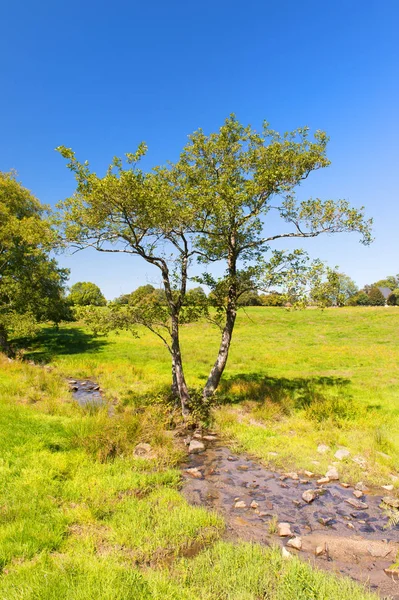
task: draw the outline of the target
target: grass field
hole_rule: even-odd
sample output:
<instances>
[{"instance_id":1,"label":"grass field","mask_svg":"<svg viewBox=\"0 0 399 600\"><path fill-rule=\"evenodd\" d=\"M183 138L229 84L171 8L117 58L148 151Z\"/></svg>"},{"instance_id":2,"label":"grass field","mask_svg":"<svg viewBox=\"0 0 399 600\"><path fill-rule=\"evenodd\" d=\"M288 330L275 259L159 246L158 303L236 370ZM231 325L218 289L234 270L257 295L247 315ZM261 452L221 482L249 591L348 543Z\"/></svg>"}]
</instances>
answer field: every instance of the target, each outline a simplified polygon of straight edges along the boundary
<instances>
[{"instance_id":1,"label":"grass field","mask_svg":"<svg viewBox=\"0 0 399 600\"><path fill-rule=\"evenodd\" d=\"M144 331L138 341L126 333L97 339L76 324L58 330L46 328L25 357L51 365L51 369L0 359L0 566L0 600L92 600L161 599L219 600L364 599L373 597L350 582L318 572L296 560L284 561L279 551L246 544L234 545L221 541L224 525L220 517L203 509L190 507L179 493L181 452L174 442L171 429L178 416L161 400L171 378L167 353L157 339ZM399 465L399 343L398 339L399 313L396 309L346 309L294 312L277 309L254 308L240 314L231 354L214 417L216 425L229 441L266 461L273 460L280 468L303 467L322 470L331 462L336 446L343 445L367 462L366 471L349 458L339 467L346 478L386 484ZM201 385L213 361L218 341L217 331L203 323L183 327L183 349L188 380L192 388ZM103 411L84 411L71 400L63 376L97 378L116 407L112 419ZM140 441L151 442L155 455L150 460L134 456L133 447ZM329 443L332 451L326 456L317 455L317 443ZM205 550L189 558L199 547Z\"/></svg>"}]
</instances>

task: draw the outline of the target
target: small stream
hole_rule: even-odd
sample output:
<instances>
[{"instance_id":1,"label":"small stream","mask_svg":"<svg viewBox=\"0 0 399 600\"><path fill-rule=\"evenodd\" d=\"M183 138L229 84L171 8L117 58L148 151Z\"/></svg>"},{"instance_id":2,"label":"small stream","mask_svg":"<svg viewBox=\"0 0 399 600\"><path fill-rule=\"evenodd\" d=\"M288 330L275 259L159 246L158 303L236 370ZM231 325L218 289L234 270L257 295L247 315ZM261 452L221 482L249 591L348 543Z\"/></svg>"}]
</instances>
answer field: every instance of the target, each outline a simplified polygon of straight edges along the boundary
<instances>
[{"instance_id":1,"label":"small stream","mask_svg":"<svg viewBox=\"0 0 399 600\"><path fill-rule=\"evenodd\" d=\"M309 477L300 472L283 474L269 470L247 456L234 454L217 440L207 443L205 452L190 455L183 471L183 492L190 503L214 509L224 516L227 526L226 539L251 541L266 544L278 544L286 546L290 537L279 537L277 533L277 523L288 523L293 535L301 538L302 547L300 551L287 547L290 552L308 560L319 567L341 573L363 582L367 581L372 589L381 595L399 599L399 585L383 571L395 561L399 548L399 526L387 529L387 518L380 506L382 497L390 494L368 491L361 483L356 491L354 487L344 487L338 480L320 486L316 482L321 475ZM315 490L318 494L312 502L306 503L301 496L305 490Z\"/></svg>"},{"instance_id":2,"label":"small stream","mask_svg":"<svg viewBox=\"0 0 399 600\"><path fill-rule=\"evenodd\" d=\"M67 381L73 397L81 407L100 407L105 406L106 403L99 385L93 381L85 379L81 380L70 378L68 378Z\"/></svg>"}]
</instances>

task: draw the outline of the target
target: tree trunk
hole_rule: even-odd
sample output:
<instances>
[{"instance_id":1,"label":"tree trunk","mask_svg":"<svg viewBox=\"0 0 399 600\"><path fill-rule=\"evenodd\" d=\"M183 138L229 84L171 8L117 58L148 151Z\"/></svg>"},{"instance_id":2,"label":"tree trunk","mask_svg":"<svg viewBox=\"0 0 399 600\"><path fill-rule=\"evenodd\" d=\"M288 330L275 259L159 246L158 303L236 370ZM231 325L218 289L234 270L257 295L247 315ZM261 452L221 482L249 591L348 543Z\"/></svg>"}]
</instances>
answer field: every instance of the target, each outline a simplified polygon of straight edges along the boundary
<instances>
[{"instance_id":1,"label":"tree trunk","mask_svg":"<svg viewBox=\"0 0 399 600\"><path fill-rule=\"evenodd\" d=\"M217 358L211 371L203 391L203 396L207 398L211 397L217 389L227 362L229 350L232 338L233 331L236 318L236 310L232 307L227 307L226 323L222 333L222 337Z\"/></svg>"},{"instance_id":2,"label":"tree trunk","mask_svg":"<svg viewBox=\"0 0 399 600\"><path fill-rule=\"evenodd\" d=\"M237 313L236 305L237 303L237 258L234 250L235 244L235 236L233 235L231 239L231 250L228 259L228 272L230 280L228 293L228 297L226 309L226 320L222 335L221 341L217 358L211 371L203 391L203 397L208 398L212 396L216 390L219 384L226 365Z\"/></svg>"},{"instance_id":3,"label":"tree trunk","mask_svg":"<svg viewBox=\"0 0 399 600\"><path fill-rule=\"evenodd\" d=\"M181 404L183 418L187 419L190 414L189 405L189 394L187 385L185 380L180 347L179 334L179 326L178 317L175 313L172 317L172 329L171 333L172 341L172 372L174 369L174 376L176 383L178 394Z\"/></svg>"},{"instance_id":4,"label":"tree trunk","mask_svg":"<svg viewBox=\"0 0 399 600\"><path fill-rule=\"evenodd\" d=\"M6 354L7 356L11 357L15 356L11 346L8 341L7 331L4 327L0 326L0 351Z\"/></svg>"},{"instance_id":5,"label":"tree trunk","mask_svg":"<svg viewBox=\"0 0 399 600\"><path fill-rule=\"evenodd\" d=\"M171 391L173 396L177 398L179 397L179 393L177 381L176 370L173 354L172 357L172 380Z\"/></svg>"}]
</instances>

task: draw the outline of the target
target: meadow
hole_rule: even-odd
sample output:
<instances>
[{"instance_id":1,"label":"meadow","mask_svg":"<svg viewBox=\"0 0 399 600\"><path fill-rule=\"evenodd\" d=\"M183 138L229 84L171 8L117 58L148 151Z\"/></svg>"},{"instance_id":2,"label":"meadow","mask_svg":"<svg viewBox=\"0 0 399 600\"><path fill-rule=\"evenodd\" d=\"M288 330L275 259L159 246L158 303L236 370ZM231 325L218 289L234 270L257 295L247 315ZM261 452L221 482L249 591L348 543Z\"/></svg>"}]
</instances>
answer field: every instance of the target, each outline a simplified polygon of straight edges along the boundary
<instances>
[{"instance_id":1,"label":"meadow","mask_svg":"<svg viewBox=\"0 0 399 600\"><path fill-rule=\"evenodd\" d=\"M179 424L178 410L165 400L171 377L168 353L151 333L141 330L139 340L126 333L95 338L79 324L66 324L58 330L46 326L20 361L0 360L0 418L2 435L0 441L0 600L174 599L215 600L364 599L376 597L350 581L322 573L295 559L283 560L280 550L223 541L224 522L220 516L201 508L189 506L179 492L182 448L173 432ZM398 339L399 311L394 307L291 311L280 309L250 308L240 313L226 373L211 416L213 425L231 446L248 452L279 469L306 468L323 473L337 447L345 446L352 454L340 464L341 478L377 485L390 483L399 466L399 343ZM219 332L203 322L182 327L182 343L188 383L194 389L203 382L216 354ZM73 403L65 381L66 376L97 379L114 411L111 418L106 410L85 410ZM138 442L149 442L154 450L150 458L136 457L133 449ZM319 443L329 444L331 450L324 456L316 452Z\"/></svg>"}]
</instances>

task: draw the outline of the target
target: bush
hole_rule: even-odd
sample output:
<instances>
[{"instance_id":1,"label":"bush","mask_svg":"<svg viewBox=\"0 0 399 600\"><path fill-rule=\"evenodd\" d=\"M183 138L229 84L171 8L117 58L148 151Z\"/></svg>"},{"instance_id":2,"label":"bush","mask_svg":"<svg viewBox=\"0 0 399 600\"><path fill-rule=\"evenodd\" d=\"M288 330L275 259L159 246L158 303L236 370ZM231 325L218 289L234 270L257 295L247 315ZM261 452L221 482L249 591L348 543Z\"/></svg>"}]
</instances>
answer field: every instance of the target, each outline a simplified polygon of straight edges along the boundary
<instances>
[{"instance_id":1,"label":"bush","mask_svg":"<svg viewBox=\"0 0 399 600\"><path fill-rule=\"evenodd\" d=\"M277 292L273 292L268 294L264 294L260 296L261 303L263 306L276 307L284 307L286 303L286 299L284 295Z\"/></svg>"},{"instance_id":2,"label":"bush","mask_svg":"<svg viewBox=\"0 0 399 600\"><path fill-rule=\"evenodd\" d=\"M387 300L387 304L391 306L399 306L399 289L395 289L389 296Z\"/></svg>"},{"instance_id":3,"label":"bush","mask_svg":"<svg viewBox=\"0 0 399 600\"><path fill-rule=\"evenodd\" d=\"M370 304L370 299L368 295L364 292L362 291L349 298L349 299L347 303L348 306L369 306Z\"/></svg>"},{"instance_id":4,"label":"bush","mask_svg":"<svg viewBox=\"0 0 399 600\"><path fill-rule=\"evenodd\" d=\"M386 302L384 297L380 290L376 287L372 287L369 293L369 304L372 306L385 306Z\"/></svg>"}]
</instances>

